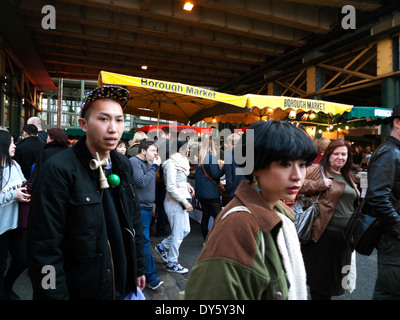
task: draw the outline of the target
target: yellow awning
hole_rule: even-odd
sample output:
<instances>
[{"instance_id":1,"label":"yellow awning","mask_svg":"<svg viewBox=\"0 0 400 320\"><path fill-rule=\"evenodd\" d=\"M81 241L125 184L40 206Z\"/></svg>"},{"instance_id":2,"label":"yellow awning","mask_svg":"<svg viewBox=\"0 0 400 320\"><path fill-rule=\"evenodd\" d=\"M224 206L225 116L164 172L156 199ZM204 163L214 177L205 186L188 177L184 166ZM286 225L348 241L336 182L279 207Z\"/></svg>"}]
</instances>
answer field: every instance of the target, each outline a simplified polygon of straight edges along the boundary
<instances>
[{"instance_id":1,"label":"yellow awning","mask_svg":"<svg viewBox=\"0 0 400 320\"><path fill-rule=\"evenodd\" d=\"M197 113L209 108L226 105L230 105L241 108L245 108L246 104L246 96L237 96L218 92L199 87L192 86L180 83L137 77L101 71L98 80L98 85L116 85L125 87L130 91L131 99L126 108L125 113L141 116L148 116L161 119L170 120L175 120L181 123L187 123L190 117Z\"/></svg>"},{"instance_id":2,"label":"yellow awning","mask_svg":"<svg viewBox=\"0 0 400 320\"><path fill-rule=\"evenodd\" d=\"M282 110L291 109L296 111L296 112L301 110L306 112L311 111L317 113L321 112L332 115L341 114L352 109L353 105L344 104L320 100L308 99L297 98L281 96L273 96L263 95L247 94L247 108L252 109L250 108L256 107L260 109L269 108L275 109L279 108Z\"/></svg>"}]
</instances>

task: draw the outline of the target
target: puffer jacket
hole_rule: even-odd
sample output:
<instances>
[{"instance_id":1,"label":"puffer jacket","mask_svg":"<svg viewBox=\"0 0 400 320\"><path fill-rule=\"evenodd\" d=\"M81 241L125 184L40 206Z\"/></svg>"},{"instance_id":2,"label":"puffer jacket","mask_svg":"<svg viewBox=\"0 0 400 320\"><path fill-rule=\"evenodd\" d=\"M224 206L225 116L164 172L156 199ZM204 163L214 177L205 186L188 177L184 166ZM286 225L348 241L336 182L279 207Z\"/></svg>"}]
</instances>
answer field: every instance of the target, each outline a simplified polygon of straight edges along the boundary
<instances>
[{"instance_id":1,"label":"puffer jacket","mask_svg":"<svg viewBox=\"0 0 400 320\"><path fill-rule=\"evenodd\" d=\"M86 146L86 138L82 137L74 147L61 152L54 156L44 163L34 184L27 229L27 244L28 268L32 283L34 299L90 299L101 300L114 298L113 264L103 208L102 195L99 184L99 170L90 170L89 163L93 158ZM128 159L114 150L110 154L114 173L120 177L120 184L115 188L116 208L120 215L121 228L127 260L127 291L137 291L136 278L145 274L145 261L140 208L133 179L133 171ZM41 286L44 275L41 270L45 265L54 267L56 278L54 289L46 289Z\"/></svg>"},{"instance_id":2,"label":"puffer jacket","mask_svg":"<svg viewBox=\"0 0 400 320\"><path fill-rule=\"evenodd\" d=\"M374 152L370 160L368 168L368 187L365 198L367 208L371 215L375 215L380 222L382 227L391 233L400 234L400 221L399 210L396 212L393 205L400 200L400 141L391 136Z\"/></svg>"},{"instance_id":3,"label":"puffer jacket","mask_svg":"<svg viewBox=\"0 0 400 320\"><path fill-rule=\"evenodd\" d=\"M325 172L326 178L331 179L332 181L330 188L327 188L324 183L320 164L314 164L307 168L307 172L305 180L298 194L303 194L307 196L311 196L315 201L320 191L321 193L318 202L318 206L320 210L320 214L314 219L312 235L312 240L317 243L318 241L325 230L334 213L337 204L345 188L345 183L339 181L333 180L333 176L330 172ZM356 191L358 199L354 205L355 209L359 202L360 194L355 183L352 181L353 187Z\"/></svg>"}]
</instances>

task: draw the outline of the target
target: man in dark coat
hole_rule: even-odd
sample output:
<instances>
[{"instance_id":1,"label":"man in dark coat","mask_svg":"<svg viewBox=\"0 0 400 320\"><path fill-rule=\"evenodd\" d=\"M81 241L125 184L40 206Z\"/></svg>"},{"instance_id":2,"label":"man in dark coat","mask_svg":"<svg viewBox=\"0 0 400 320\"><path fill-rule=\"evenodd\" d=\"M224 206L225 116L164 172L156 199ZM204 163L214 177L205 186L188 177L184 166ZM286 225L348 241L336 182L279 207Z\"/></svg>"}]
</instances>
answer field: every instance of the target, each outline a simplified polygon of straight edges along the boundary
<instances>
[{"instance_id":1,"label":"man in dark coat","mask_svg":"<svg viewBox=\"0 0 400 320\"><path fill-rule=\"evenodd\" d=\"M47 142L47 132L42 130L42 123L39 117L32 117L28 119L27 124L32 124L36 126L38 130L38 137L41 143L46 144Z\"/></svg>"},{"instance_id":2,"label":"man in dark coat","mask_svg":"<svg viewBox=\"0 0 400 320\"><path fill-rule=\"evenodd\" d=\"M75 146L53 156L44 163L34 183L27 232L27 245L28 267L33 289L33 299L93 299L97 300L122 299L137 291L137 286L143 290L145 283L145 260L143 244L143 233L138 199L136 193L132 168L127 158L115 150L124 130L124 119L123 110L129 100L129 92L121 87L105 86L93 90L83 99L81 117L79 123L86 136L81 138ZM104 173L102 166L106 166Z\"/></svg>"},{"instance_id":3,"label":"man in dark coat","mask_svg":"<svg viewBox=\"0 0 400 320\"><path fill-rule=\"evenodd\" d=\"M392 116L388 119L391 129L391 134L383 144L375 151L370 160L368 166L368 187L365 199L367 207L371 212L370 213L378 218L382 231L381 237L377 247L378 259L378 273L373 298L377 300L400 300L400 219L399 210L395 210L395 205L400 199L400 104L393 108Z\"/></svg>"},{"instance_id":4,"label":"man in dark coat","mask_svg":"<svg viewBox=\"0 0 400 320\"><path fill-rule=\"evenodd\" d=\"M36 126L31 124L24 125L22 134L24 139L17 144L14 159L20 166L25 178L28 180L31 174L32 166L35 163L38 156L41 152L44 146L40 141L38 137L38 130Z\"/></svg>"}]
</instances>

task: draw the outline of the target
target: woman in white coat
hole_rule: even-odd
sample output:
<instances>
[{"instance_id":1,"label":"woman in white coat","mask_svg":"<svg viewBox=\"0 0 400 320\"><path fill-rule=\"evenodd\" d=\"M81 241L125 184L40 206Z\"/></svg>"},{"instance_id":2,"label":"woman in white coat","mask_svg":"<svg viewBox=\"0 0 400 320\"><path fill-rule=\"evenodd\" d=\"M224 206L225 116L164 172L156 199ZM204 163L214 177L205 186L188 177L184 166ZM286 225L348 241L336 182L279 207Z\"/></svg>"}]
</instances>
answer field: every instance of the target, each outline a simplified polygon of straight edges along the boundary
<instances>
[{"instance_id":1,"label":"woman in white coat","mask_svg":"<svg viewBox=\"0 0 400 320\"><path fill-rule=\"evenodd\" d=\"M13 285L22 272L26 269L26 260L25 249L26 233L20 228L18 228L19 206L19 202L26 203L30 201L30 196L27 192L27 188L22 186L25 178L18 163L11 159L15 153L15 145L12 137L8 131L4 128L0 126L0 225L0 300L20 300L18 296L13 290ZM7 270L8 253L12 257L10 265Z\"/></svg>"},{"instance_id":2,"label":"woman in white coat","mask_svg":"<svg viewBox=\"0 0 400 320\"><path fill-rule=\"evenodd\" d=\"M163 165L164 179L166 186L166 196L164 202L165 209L171 229L171 234L159 244L155 247L155 251L159 254L163 261L167 263L166 269L168 272L187 273L188 269L181 266L178 261L180 246L183 240L190 232L190 225L188 212L192 211L191 199L194 195L194 190L187 181L190 170L188 155L189 149L186 141L177 140L177 148L178 152L174 153Z\"/></svg>"}]
</instances>

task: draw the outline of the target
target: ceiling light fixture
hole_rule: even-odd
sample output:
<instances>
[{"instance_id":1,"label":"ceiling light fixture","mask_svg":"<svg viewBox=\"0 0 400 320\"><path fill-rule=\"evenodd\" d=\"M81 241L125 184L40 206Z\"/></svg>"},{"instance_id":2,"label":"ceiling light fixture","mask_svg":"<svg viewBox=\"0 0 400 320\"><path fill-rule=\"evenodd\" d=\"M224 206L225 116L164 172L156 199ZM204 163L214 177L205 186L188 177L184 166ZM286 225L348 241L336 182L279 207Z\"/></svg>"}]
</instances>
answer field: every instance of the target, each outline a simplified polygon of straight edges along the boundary
<instances>
[{"instance_id":1,"label":"ceiling light fixture","mask_svg":"<svg viewBox=\"0 0 400 320\"><path fill-rule=\"evenodd\" d=\"M188 11L192 11L192 10L194 6L194 4L192 2L188 1L186 1L183 7L184 10Z\"/></svg>"},{"instance_id":2,"label":"ceiling light fixture","mask_svg":"<svg viewBox=\"0 0 400 320\"><path fill-rule=\"evenodd\" d=\"M148 66L146 65L142 65L141 68L143 70L147 70Z\"/></svg>"}]
</instances>

